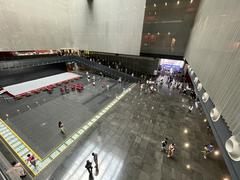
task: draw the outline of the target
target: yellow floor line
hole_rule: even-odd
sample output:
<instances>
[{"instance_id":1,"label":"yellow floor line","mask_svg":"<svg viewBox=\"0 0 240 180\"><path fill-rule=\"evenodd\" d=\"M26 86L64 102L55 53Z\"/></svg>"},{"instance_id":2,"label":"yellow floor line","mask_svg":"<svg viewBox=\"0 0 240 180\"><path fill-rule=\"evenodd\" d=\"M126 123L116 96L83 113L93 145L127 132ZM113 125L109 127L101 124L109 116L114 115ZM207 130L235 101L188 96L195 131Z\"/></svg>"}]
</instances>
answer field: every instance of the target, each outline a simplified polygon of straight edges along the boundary
<instances>
[{"instance_id":1,"label":"yellow floor line","mask_svg":"<svg viewBox=\"0 0 240 180\"><path fill-rule=\"evenodd\" d=\"M49 158L52 153L53 153L70 138L75 134L81 129L83 129L84 132L86 131L82 128L85 127L92 119L97 118L97 120L92 123L87 129L91 127L99 118L107 112L110 108L108 108L108 110L103 113L102 112L104 109L110 106L112 107L133 88L136 84L132 84L131 86L118 97L117 100L115 99L108 104L103 108L93 117L85 124L79 129L70 135L67 139L67 140L62 143L54 148L54 150L50 153L43 159L31 148L25 143L25 141L20 138L5 122L0 118L0 121L16 136L21 143L25 145L25 146L40 162L40 163ZM49 162L43 167L36 172L30 167L32 166L26 163L26 159L23 159L23 158L10 144L7 139L6 139L1 135L4 140L11 148L17 155L25 164L32 173L36 176L50 164L54 160L52 160ZM55 159L67 149L66 147L65 149L58 154L54 159ZM81 137L81 135L85 133L80 134L75 140L74 138L73 142L74 142Z\"/></svg>"},{"instance_id":2,"label":"yellow floor line","mask_svg":"<svg viewBox=\"0 0 240 180\"><path fill-rule=\"evenodd\" d=\"M25 145L28 150L39 160L43 160L42 159L32 148L30 148L24 140L16 134L14 130L12 130L0 117L0 120L4 125L5 126L16 136L21 143ZM7 142L9 141L2 136L3 139ZM15 152L18 154L16 151Z\"/></svg>"}]
</instances>

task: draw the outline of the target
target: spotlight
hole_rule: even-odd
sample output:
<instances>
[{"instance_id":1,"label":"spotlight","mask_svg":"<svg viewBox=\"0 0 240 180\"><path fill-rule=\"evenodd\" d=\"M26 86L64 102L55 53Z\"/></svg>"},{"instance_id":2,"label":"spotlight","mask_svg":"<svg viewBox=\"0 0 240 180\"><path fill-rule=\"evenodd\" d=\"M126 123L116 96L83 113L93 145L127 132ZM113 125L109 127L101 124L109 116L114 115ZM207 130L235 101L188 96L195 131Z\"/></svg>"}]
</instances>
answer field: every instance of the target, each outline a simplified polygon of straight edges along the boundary
<instances>
[{"instance_id":1,"label":"spotlight","mask_svg":"<svg viewBox=\"0 0 240 180\"><path fill-rule=\"evenodd\" d=\"M217 156L221 153L217 150L215 150L214 153L215 156Z\"/></svg>"},{"instance_id":2,"label":"spotlight","mask_svg":"<svg viewBox=\"0 0 240 180\"><path fill-rule=\"evenodd\" d=\"M188 163L186 166L187 169L190 169L191 167Z\"/></svg>"},{"instance_id":3,"label":"spotlight","mask_svg":"<svg viewBox=\"0 0 240 180\"><path fill-rule=\"evenodd\" d=\"M185 143L184 146L186 148L187 148L191 145L189 143Z\"/></svg>"},{"instance_id":4,"label":"spotlight","mask_svg":"<svg viewBox=\"0 0 240 180\"><path fill-rule=\"evenodd\" d=\"M187 134L188 133L188 129L185 128L183 132L185 133L183 134Z\"/></svg>"}]
</instances>

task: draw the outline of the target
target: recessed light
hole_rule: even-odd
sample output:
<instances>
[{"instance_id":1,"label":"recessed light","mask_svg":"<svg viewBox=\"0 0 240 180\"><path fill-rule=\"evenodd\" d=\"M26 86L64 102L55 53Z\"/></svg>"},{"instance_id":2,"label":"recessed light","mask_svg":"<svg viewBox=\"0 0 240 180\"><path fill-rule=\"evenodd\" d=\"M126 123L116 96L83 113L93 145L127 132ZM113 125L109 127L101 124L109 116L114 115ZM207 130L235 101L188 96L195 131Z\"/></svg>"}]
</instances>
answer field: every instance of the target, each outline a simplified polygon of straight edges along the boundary
<instances>
[{"instance_id":1,"label":"recessed light","mask_svg":"<svg viewBox=\"0 0 240 180\"><path fill-rule=\"evenodd\" d=\"M154 2L154 7L156 7L156 4Z\"/></svg>"},{"instance_id":2,"label":"recessed light","mask_svg":"<svg viewBox=\"0 0 240 180\"><path fill-rule=\"evenodd\" d=\"M169 35L172 33L168 32L168 36Z\"/></svg>"},{"instance_id":3,"label":"recessed light","mask_svg":"<svg viewBox=\"0 0 240 180\"><path fill-rule=\"evenodd\" d=\"M178 0L177 3L178 6L180 3L180 1Z\"/></svg>"},{"instance_id":4,"label":"recessed light","mask_svg":"<svg viewBox=\"0 0 240 180\"><path fill-rule=\"evenodd\" d=\"M187 169L190 169L191 167L188 163L186 166Z\"/></svg>"},{"instance_id":5,"label":"recessed light","mask_svg":"<svg viewBox=\"0 0 240 180\"><path fill-rule=\"evenodd\" d=\"M217 150L215 150L214 153L215 156L217 156L221 153Z\"/></svg>"},{"instance_id":6,"label":"recessed light","mask_svg":"<svg viewBox=\"0 0 240 180\"><path fill-rule=\"evenodd\" d=\"M155 10L154 14L156 15L157 14Z\"/></svg>"},{"instance_id":7,"label":"recessed light","mask_svg":"<svg viewBox=\"0 0 240 180\"><path fill-rule=\"evenodd\" d=\"M160 35L160 32L157 32L157 35Z\"/></svg>"},{"instance_id":8,"label":"recessed light","mask_svg":"<svg viewBox=\"0 0 240 180\"><path fill-rule=\"evenodd\" d=\"M152 33L148 32L147 34L150 35Z\"/></svg>"},{"instance_id":9,"label":"recessed light","mask_svg":"<svg viewBox=\"0 0 240 180\"><path fill-rule=\"evenodd\" d=\"M185 133L183 134L187 134L188 133L188 129L185 128L183 132Z\"/></svg>"},{"instance_id":10,"label":"recessed light","mask_svg":"<svg viewBox=\"0 0 240 180\"><path fill-rule=\"evenodd\" d=\"M166 1L165 4L166 7L168 5Z\"/></svg>"},{"instance_id":11,"label":"recessed light","mask_svg":"<svg viewBox=\"0 0 240 180\"><path fill-rule=\"evenodd\" d=\"M223 180L229 180L229 178L223 178Z\"/></svg>"},{"instance_id":12,"label":"recessed light","mask_svg":"<svg viewBox=\"0 0 240 180\"><path fill-rule=\"evenodd\" d=\"M193 2L193 0L190 0L191 5Z\"/></svg>"},{"instance_id":13,"label":"recessed light","mask_svg":"<svg viewBox=\"0 0 240 180\"><path fill-rule=\"evenodd\" d=\"M185 143L184 146L186 148L187 148L191 145L189 143Z\"/></svg>"},{"instance_id":14,"label":"recessed light","mask_svg":"<svg viewBox=\"0 0 240 180\"><path fill-rule=\"evenodd\" d=\"M207 119L202 120L205 122L207 122Z\"/></svg>"}]
</instances>

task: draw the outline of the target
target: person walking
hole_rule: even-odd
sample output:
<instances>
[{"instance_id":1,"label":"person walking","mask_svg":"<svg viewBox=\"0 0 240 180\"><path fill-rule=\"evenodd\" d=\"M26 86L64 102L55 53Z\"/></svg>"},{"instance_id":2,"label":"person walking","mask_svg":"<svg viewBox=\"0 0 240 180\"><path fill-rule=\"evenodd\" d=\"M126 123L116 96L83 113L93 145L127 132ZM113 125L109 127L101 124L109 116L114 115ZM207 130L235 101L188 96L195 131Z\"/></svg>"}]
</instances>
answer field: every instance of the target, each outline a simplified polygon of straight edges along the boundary
<instances>
[{"instance_id":1,"label":"person walking","mask_svg":"<svg viewBox=\"0 0 240 180\"><path fill-rule=\"evenodd\" d=\"M95 165L95 168L98 169L98 154L93 152L92 154Z\"/></svg>"},{"instance_id":2,"label":"person walking","mask_svg":"<svg viewBox=\"0 0 240 180\"><path fill-rule=\"evenodd\" d=\"M58 126L59 128L61 133L64 134L65 134L64 126L62 122L60 121L58 122Z\"/></svg>"},{"instance_id":3,"label":"person walking","mask_svg":"<svg viewBox=\"0 0 240 180\"><path fill-rule=\"evenodd\" d=\"M92 163L88 160L87 159L85 167L88 171L90 176L92 175Z\"/></svg>"},{"instance_id":4,"label":"person walking","mask_svg":"<svg viewBox=\"0 0 240 180\"><path fill-rule=\"evenodd\" d=\"M30 164L34 166L36 168L37 167L36 164L36 157L35 159L34 155L28 154L27 157L26 162L30 162Z\"/></svg>"},{"instance_id":5,"label":"person walking","mask_svg":"<svg viewBox=\"0 0 240 180\"><path fill-rule=\"evenodd\" d=\"M173 143L169 145L168 150L167 157L169 157L169 158L173 156L175 149L175 144Z\"/></svg>"},{"instance_id":6,"label":"person walking","mask_svg":"<svg viewBox=\"0 0 240 180\"><path fill-rule=\"evenodd\" d=\"M165 152L166 152L167 145L168 141L168 138L165 138L161 143L161 150Z\"/></svg>"}]
</instances>

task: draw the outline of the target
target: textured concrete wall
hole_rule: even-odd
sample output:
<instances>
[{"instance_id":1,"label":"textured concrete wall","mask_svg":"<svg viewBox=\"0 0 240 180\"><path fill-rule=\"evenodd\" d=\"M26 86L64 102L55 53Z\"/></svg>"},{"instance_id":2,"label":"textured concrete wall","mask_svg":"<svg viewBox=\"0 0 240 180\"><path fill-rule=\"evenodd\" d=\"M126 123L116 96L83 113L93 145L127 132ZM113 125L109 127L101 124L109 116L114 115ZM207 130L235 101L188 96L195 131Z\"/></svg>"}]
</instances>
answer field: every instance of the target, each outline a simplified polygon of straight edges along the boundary
<instances>
[{"instance_id":1,"label":"textured concrete wall","mask_svg":"<svg viewBox=\"0 0 240 180\"><path fill-rule=\"evenodd\" d=\"M240 10L240 0L203 0L194 26L186 55L187 60L192 68L196 73L200 80L216 106L225 119L232 132L240 138L240 114L239 116L240 108L240 98L239 94L240 84Z\"/></svg>"},{"instance_id":2,"label":"textured concrete wall","mask_svg":"<svg viewBox=\"0 0 240 180\"><path fill-rule=\"evenodd\" d=\"M143 26L144 8L146 0L72 0L71 3L71 21L72 35L74 38L74 43L73 47L97 51L106 52L139 55L140 49L142 29Z\"/></svg>"},{"instance_id":3,"label":"textured concrete wall","mask_svg":"<svg viewBox=\"0 0 240 180\"><path fill-rule=\"evenodd\" d=\"M71 35L70 23L69 16L69 1L57 0L22 0L24 1L16 0L0 0L0 51L9 50L21 50L44 49L54 49L59 48L70 47L73 43Z\"/></svg>"},{"instance_id":4,"label":"textured concrete wall","mask_svg":"<svg viewBox=\"0 0 240 180\"><path fill-rule=\"evenodd\" d=\"M26 0L22 1L18 0L0 0L0 51L9 50L21 50L44 49L71 48L75 48L84 49L107 52L139 55L140 50L141 36L143 23L145 0L115 0L113 1L105 0Z\"/></svg>"}]
</instances>

